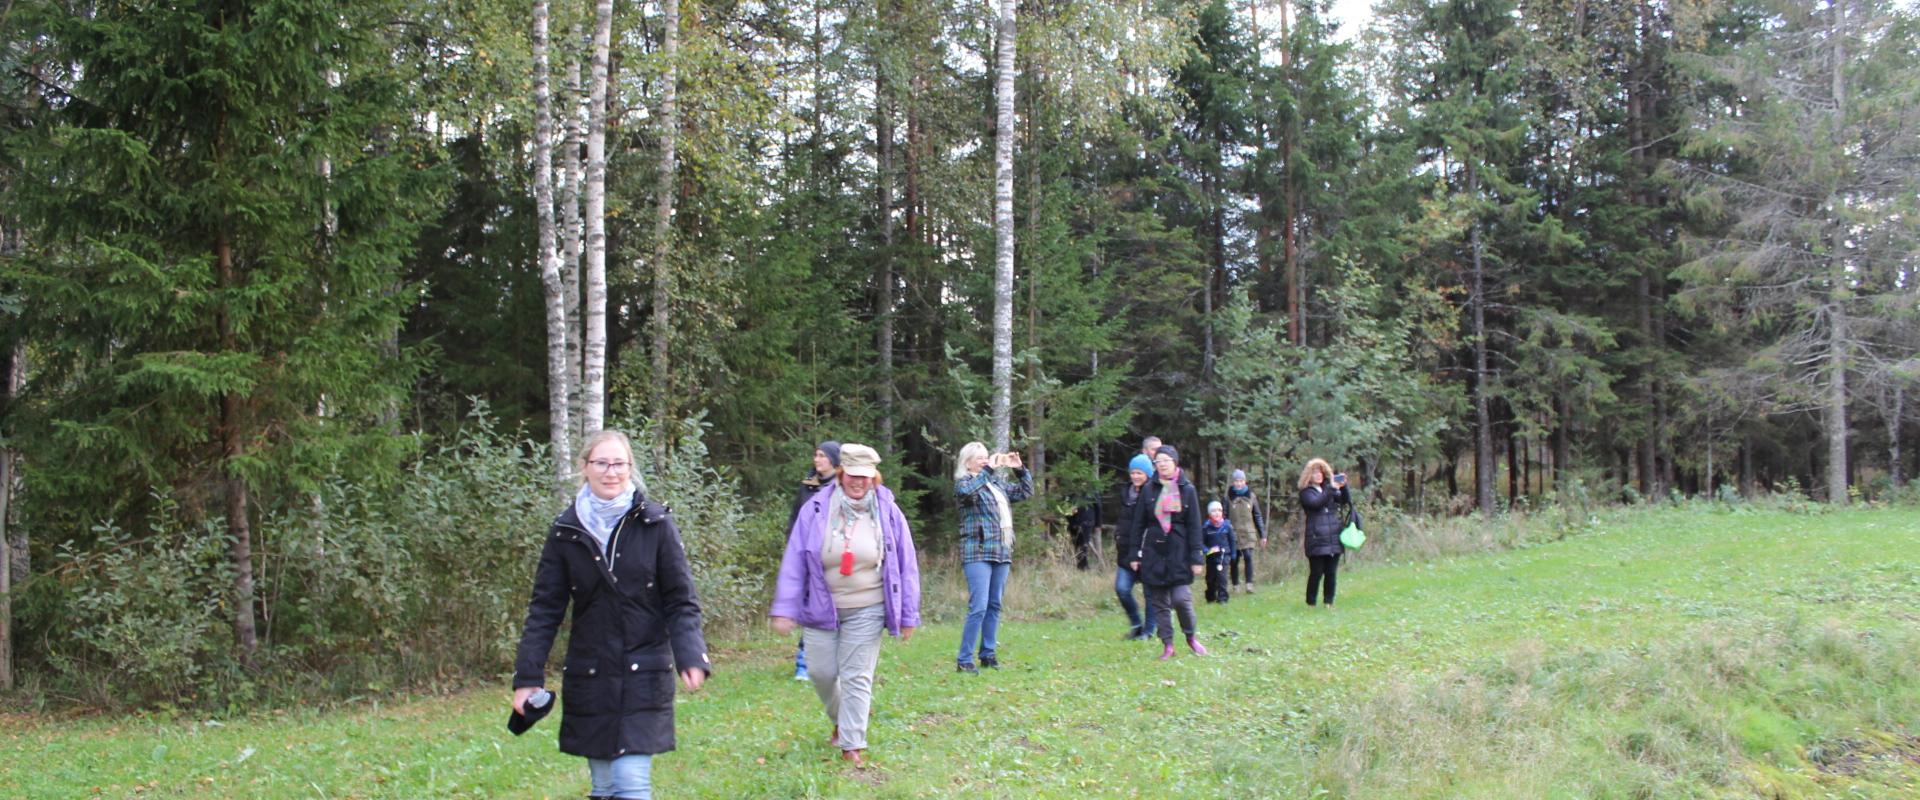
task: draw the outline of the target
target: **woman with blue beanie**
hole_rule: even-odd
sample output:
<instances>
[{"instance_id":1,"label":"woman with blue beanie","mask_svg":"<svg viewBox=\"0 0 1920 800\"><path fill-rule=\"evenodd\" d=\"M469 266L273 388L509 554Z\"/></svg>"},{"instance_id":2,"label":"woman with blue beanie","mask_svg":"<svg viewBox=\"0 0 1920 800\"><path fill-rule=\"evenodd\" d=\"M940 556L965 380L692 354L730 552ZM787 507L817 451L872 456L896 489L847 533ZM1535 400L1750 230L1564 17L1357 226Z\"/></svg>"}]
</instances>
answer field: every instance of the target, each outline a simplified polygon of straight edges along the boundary
<instances>
[{"instance_id":1,"label":"woman with blue beanie","mask_svg":"<svg viewBox=\"0 0 1920 800\"><path fill-rule=\"evenodd\" d=\"M1137 453L1129 463L1128 482L1122 486L1119 496L1121 507L1115 532L1117 563L1114 581L1114 590L1121 607L1128 617L1131 625L1127 638L1131 640L1144 640L1152 637L1154 631L1152 618L1144 616L1133 595L1135 585L1139 583L1138 570L1131 565L1139 546L1138 528L1133 522L1134 508L1154 468L1149 456Z\"/></svg>"}]
</instances>

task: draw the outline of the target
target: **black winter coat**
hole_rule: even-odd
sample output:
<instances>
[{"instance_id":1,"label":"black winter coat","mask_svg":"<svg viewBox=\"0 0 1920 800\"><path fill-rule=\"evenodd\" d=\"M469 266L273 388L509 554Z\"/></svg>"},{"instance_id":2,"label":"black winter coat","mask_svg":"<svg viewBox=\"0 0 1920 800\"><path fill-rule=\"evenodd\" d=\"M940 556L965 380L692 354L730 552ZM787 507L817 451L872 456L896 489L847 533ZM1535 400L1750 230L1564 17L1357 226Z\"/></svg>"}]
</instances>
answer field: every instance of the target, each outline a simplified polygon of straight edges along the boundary
<instances>
[{"instance_id":1,"label":"black winter coat","mask_svg":"<svg viewBox=\"0 0 1920 800\"><path fill-rule=\"evenodd\" d=\"M604 759L672 751L675 747L673 710L676 672L697 668L712 672L702 631L702 616L685 550L668 509L637 494L633 505L608 537L615 564L610 570L600 546L582 526L571 504L553 523L540 556L513 679L514 689L544 685L546 662L560 624L571 604L572 620L563 671L559 749L569 754Z\"/></svg>"},{"instance_id":2,"label":"black winter coat","mask_svg":"<svg viewBox=\"0 0 1920 800\"><path fill-rule=\"evenodd\" d=\"M1177 487L1181 497L1182 510L1172 517L1169 531L1161 531L1154 510L1164 490L1162 482L1157 478L1150 479L1132 510L1133 529L1140 532L1137 558L1141 563L1138 579L1149 586L1164 587L1191 584L1194 578L1191 568L1205 563L1202 523L1205 516L1197 501L1197 490L1183 476Z\"/></svg>"},{"instance_id":3,"label":"black winter coat","mask_svg":"<svg viewBox=\"0 0 1920 800\"><path fill-rule=\"evenodd\" d=\"M806 502L819 492L824 487L833 485L837 480L837 476L833 478L823 478L817 473L809 472L808 476L797 484L796 493L791 509L787 529L791 530L799 512Z\"/></svg>"},{"instance_id":4,"label":"black winter coat","mask_svg":"<svg viewBox=\"0 0 1920 800\"><path fill-rule=\"evenodd\" d=\"M1114 536L1116 547L1117 567L1126 567L1137 558L1139 549L1138 528L1134 523L1133 516L1139 495L1144 492L1144 487L1137 493L1130 480L1122 485L1117 500L1120 510L1116 520Z\"/></svg>"},{"instance_id":5,"label":"black winter coat","mask_svg":"<svg viewBox=\"0 0 1920 800\"><path fill-rule=\"evenodd\" d=\"M1303 540L1306 556L1338 555L1344 553L1344 547L1340 544L1339 535L1346 523L1338 511L1338 505L1351 505L1350 495L1347 488L1331 489L1318 486L1310 486L1299 492L1299 501L1304 511L1304 533Z\"/></svg>"}]
</instances>

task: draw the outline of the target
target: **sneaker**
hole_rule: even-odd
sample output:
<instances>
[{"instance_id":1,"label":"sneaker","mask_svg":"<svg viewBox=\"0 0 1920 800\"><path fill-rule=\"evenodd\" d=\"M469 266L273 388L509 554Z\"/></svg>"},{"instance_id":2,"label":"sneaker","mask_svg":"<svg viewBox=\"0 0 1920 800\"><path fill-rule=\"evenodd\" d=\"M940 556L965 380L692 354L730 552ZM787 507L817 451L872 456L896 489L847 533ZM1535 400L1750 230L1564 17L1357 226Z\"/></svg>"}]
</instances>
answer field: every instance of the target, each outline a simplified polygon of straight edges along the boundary
<instances>
[{"instance_id":1,"label":"sneaker","mask_svg":"<svg viewBox=\"0 0 1920 800\"><path fill-rule=\"evenodd\" d=\"M1209 653L1204 646L1193 636L1188 636L1187 641L1188 645L1195 655L1200 656L1205 656ZM1166 647L1169 653L1172 649L1171 643Z\"/></svg>"},{"instance_id":2,"label":"sneaker","mask_svg":"<svg viewBox=\"0 0 1920 800\"><path fill-rule=\"evenodd\" d=\"M1164 661L1170 659L1174 654L1174 647L1171 641L1164 643L1162 652L1158 659Z\"/></svg>"},{"instance_id":3,"label":"sneaker","mask_svg":"<svg viewBox=\"0 0 1920 800\"><path fill-rule=\"evenodd\" d=\"M996 657L981 656L979 665L981 668L994 669L999 669L999 664Z\"/></svg>"},{"instance_id":4,"label":"sneaker","mask_svg":"<svg viewBox=\"0 0 1920 800\"><path fill-rule=\"evenodd\" d=\"M1246 584L1245 592L1250 594L1255 592L1255 586L1251 583Z\"/></svg>"},{"instance_id":5,"label":"sneaker","mask_svg":"<svg viewBox=\"0 0 1920 800\"><path fill-rule=\"evenodd\" d=\"M955 671L959 672L978 675L980 671L971 663L957 663Z\"/></svg>"}]
</instances>

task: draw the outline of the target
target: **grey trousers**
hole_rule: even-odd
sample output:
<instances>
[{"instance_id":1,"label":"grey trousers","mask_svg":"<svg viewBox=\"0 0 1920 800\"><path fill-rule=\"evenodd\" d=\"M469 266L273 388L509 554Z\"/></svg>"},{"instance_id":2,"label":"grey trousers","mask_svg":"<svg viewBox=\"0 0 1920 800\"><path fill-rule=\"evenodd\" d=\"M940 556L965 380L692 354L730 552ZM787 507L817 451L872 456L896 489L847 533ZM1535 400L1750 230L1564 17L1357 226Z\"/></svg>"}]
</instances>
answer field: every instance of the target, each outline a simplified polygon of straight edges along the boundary
<instances>
[{"instance_id":1,"label":"grey trousers","mask_svg":"<svg viewBox=\"0 0 1920 800\"><path fill-rule=\"evenodd\" d=\"M1185 584L1167 587L1146 586L1146 595L1153 624L1157 626L1160 639L1165 643L1172 643L1173 631L1169 611L1177 611L1181 628L1190 639L1198 632L1190 586Z\"/></svg>"},{"instance_id":2,"label":"grey trousers","mask_svg":"<svg viewBox=\"0 0 1920 800\"><path fill-rule=\"evenodd\" d=\"M839 746L844 750L862 750L867 748L867 730L880 643L884 629L884 604L876 604L861 608L838 610L838 630L824 630L803 626L802 635L808 658L809 677L829 719L839 727Z\"/></svg>"}]
</instances>

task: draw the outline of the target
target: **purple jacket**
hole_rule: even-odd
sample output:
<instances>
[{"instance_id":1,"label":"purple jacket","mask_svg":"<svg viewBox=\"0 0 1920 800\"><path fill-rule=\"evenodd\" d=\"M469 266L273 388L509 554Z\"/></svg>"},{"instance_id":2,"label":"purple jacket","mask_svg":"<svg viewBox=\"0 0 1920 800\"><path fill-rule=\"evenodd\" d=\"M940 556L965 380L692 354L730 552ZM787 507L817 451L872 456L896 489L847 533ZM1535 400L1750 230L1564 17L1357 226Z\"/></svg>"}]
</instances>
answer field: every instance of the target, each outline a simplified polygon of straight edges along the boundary
<instances>
[{"instance_id":1,"label":"purple jacket","mask_svg":"<svg viewBox=\"0 0 1920 800\"><path fill-rule=\"evenodd\" d=\"M837 615L821 562L821 553L828 526L829 511L842 490L838 483L808 499L795 517L776 582L770 616L792 618L802 626L824 630L837 630ZM920 584L917 556L908 524L889 490L883 487L873 487L885 547L882 566L882 589L886 629L898 637L902 628L917 628L920 624Z\"/></svg>"}]
</instances>

